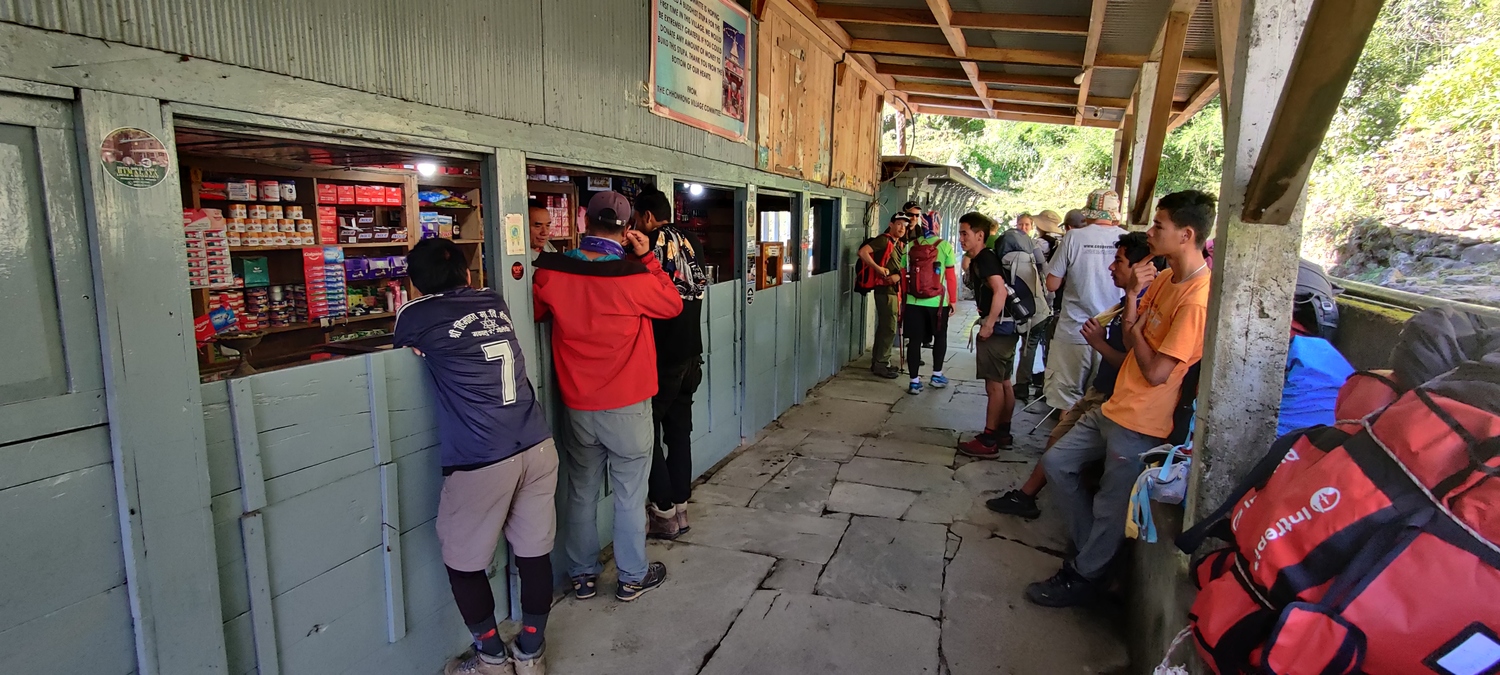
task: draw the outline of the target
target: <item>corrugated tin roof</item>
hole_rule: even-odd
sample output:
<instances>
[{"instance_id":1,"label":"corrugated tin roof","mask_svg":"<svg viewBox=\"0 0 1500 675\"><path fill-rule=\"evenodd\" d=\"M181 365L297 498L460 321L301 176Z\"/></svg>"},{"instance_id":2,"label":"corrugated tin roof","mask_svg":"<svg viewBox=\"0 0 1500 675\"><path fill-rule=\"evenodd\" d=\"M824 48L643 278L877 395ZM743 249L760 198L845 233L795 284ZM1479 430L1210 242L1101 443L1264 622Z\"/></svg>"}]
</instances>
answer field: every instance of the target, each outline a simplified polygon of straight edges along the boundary
<instances>
[{"instance_id":1,"label":"corrugated tin roof","mask_svg":"<svg viewBox=\"0 0 1500 675\"><path fill-rule=\"evenodd\" d=\"M964 11L998 13L1035 14L1059 16L1087 16L1091 8L1091 0L950 0L950 6L955 11Z\"/></svg>"},{"instance_id":2,"label":"corrugated tin roof","mask_svg":"<svg viewBox=\"0 0 1500 675\"><path fill-rule=\"evenodd\" d=\"M1138 71L1122 69L1095 69L1091 79L1090 94L1094 96L1122 98L1130 98L1133 94L1139 74Z\"/></svg>"},{"instance_id":3,"label":"corrugated tin roof","mask_svg":"<svg viewBox=\"0 0 1500 675\"><path fill-rule=\"evenodd\" d=\"M1082 53L1086 45L1086 37L1081 35L1071 35L975 29L964 29L963 33L970 46L1069 52Z\"/></svg>"},{"instance_id":4,"label":"corrugated tin roof","mask_svg":"<svg viewBox=\"0 0 1500 675\"><path fill-rule=\"evenodd\" d=\"M943 33L937 28L849 22L843 25L845 29L853 38L862 39L889 40L947 45L947 40Z\"/></svg>"},{"instance_id":5,"label":"corrugated tin roof","mask_svg":"<svg viewBox=\"0 0 1500 675\"><path fill-rule=\"evenodd\" d=\"M1099 47L1100 53L1115 54L1148 54L1153 48L1156 38L1164 24L1172 0L1108 0Z\"/></svg>"},{"instance_id":6,"label":"corrugated tin roof","mask_svg":"<svg viewBox=\"0 0 1500 675\"><path fill-rule=\"evenodd\" d=\"M1184 51L1185 55L1194 58L1214 58L1216 54L1216 35L1213 20L1213 5L1212 0L1203 0L1196 9L1189 24Z\"/></svg>"}]
</instances>

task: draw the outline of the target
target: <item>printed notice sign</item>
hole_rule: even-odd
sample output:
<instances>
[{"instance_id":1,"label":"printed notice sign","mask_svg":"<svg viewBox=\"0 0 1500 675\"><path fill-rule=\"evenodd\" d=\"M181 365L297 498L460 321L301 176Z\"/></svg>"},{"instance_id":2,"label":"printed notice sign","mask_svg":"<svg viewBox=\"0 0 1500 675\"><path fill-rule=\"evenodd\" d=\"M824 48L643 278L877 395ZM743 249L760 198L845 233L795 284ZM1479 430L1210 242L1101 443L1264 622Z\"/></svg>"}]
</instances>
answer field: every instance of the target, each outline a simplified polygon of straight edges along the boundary
<instances>
[{"instance_id":1,"label":"printed notice sign","mask_svg":"<svg viewBox=\"0 0 1500 675\"><path fill-rule=\"evenodd\" d=\"M749 38L750 15L733 0L653 0L652 70L651 74L652 112L739 142L746 141L750 47Z\"/></svg>"},{"instance_id":2,"label":"printed notice sign","mask_svg":"<svg viewBox=\"0 0 1500 675\"><path fill-rule=\"evenodd\" d=\"M125 186L141 189L152 187L162 182L170 172L171 156L163 143L149 132L135 128L119 128L109 133L101 143L100 160L106 174Z\"/></svg>"}]
</instances>

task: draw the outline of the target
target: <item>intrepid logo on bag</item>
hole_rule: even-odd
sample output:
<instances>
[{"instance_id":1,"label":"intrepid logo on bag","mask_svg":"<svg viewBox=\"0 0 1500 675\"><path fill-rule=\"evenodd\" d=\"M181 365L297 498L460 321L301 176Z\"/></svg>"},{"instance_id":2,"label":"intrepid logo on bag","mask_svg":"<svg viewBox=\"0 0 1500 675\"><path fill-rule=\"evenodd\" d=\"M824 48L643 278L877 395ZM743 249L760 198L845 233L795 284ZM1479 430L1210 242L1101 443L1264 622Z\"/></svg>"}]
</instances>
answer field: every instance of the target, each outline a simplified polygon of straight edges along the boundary
<instances>
[{"instance_id":1,"label":"intrepid logo on bag","mask_svg":"<svg viewBox=\"0 0 1500 675\"><path fill-rule=\"evenodd\" d=\"M1258 570L1263 554L1269 543L1286 536L1299 524L1310 521L1314 513L1323 514L1336 507L1340 500L1340 491L1330 486L1318 490L1311 496L1308 507L1302 508L1287 516L1278 519L1274 525L1266 530L1257 544L1255 550L1255 557L1251 568Z\"/></svg>"}]
</instances>

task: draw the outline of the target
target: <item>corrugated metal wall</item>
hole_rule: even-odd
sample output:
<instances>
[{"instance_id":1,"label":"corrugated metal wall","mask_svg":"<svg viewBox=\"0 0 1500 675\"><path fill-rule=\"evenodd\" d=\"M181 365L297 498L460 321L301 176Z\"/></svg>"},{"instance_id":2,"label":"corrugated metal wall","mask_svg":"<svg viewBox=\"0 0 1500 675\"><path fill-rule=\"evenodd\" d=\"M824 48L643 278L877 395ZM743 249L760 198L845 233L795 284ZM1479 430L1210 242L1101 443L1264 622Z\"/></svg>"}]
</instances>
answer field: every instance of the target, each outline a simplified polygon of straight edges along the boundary
<instances>
[{"instance_id":1,"label":"corrugated metal wall","mask_svg":"<svg viewBox=\"0 0 1500 675\"><path fill-rule=\"evenodd\" d=\"M644 104L649 57L649 3L581 0L317 0L0 0L0 21L97 38L277 73L445 108L529 123L538 123L656 146L746 166L753 160L751 148L651 114Z\"/></svg>"}]
</instances>

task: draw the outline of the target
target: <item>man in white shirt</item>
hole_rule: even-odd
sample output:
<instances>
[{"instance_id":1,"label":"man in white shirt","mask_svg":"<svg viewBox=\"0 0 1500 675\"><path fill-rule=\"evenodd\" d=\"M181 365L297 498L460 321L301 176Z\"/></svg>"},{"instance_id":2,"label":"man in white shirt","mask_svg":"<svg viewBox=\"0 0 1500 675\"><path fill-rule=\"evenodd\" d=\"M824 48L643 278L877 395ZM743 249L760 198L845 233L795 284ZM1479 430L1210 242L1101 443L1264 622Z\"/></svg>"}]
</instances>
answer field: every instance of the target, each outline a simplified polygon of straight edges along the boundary
<instances>
[{"instance_id":1,"label":"man in white shirt","mask_svg":"<svg viewBox=\"0 0 1500 675\"><path fill-rule=\"evenodd\" d=\"M1065 410L1071 408L1081 397L1098 368L1100 356L1087 343L1081 332L1084 322L1118 303L1118 292L1109 270L1119 238L1125 231L1119 227L1119 197L1114 191L1100 189L1091 193L1082 212L1084 226L1067 231L1048 267L1046 283L1049 291L1064 289L1060 313L1048 353L1045 381L1045 396L1049 406Z\"/></svg>"}]
</instances>

